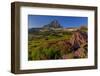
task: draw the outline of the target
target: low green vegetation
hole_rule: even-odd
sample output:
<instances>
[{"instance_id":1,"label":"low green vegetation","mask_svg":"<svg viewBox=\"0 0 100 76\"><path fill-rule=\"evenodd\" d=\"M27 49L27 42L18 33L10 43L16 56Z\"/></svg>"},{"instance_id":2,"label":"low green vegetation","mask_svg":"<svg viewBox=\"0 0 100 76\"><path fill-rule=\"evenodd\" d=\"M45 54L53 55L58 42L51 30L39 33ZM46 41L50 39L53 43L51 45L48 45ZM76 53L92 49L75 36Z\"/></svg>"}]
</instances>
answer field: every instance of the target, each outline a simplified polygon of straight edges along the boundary
<instances>
[{"instance_id":1,"label":"low green vegetation","mask_svg":"<svg viewBox=\"0 0 100 76\"><path fill-rule=\"evenodd\" d=\"M74 32L75 31L70 31L56 30L57 31L53 30L52 31L50 30L46 31L44 31L29 33L28 38L28 60L39 60L54 59L67 59L78 58L82 58L80 57L78 57L74 55L74 53L71 48L72 46L70 42L69 42ZM85 51L85 54L83 52L84 52L83 50L82 54L83 55L84 54L84 56L81 57L84 58L87 57L87 52ZM83 29L84 32L87 32L87 29ZM87 46L85 46L85 50L88 50L87 49ZM77 55L77 52L76 53Z\"/></svg>"}]
</instances>

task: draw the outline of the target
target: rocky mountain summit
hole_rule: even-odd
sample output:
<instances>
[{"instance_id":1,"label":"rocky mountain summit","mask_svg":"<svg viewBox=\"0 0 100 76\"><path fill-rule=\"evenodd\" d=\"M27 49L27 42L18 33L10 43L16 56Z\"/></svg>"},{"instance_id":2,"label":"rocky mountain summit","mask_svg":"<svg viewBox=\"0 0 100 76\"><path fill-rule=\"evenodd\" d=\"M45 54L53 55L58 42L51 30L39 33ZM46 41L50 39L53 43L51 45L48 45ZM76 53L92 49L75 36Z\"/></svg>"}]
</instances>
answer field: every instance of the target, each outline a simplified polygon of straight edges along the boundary
<instances>
[{"instance_id":1,"label":"rocky mountain summit","mask_svg":"<svg viewBox=\"0 0 100 76\"><path fill-rule=\"evenodd\" d=\"M58 21L56 20L54 20L48 24L43 26L43 28L62 28L62 27Z\"/></svg>"}]
</instances>

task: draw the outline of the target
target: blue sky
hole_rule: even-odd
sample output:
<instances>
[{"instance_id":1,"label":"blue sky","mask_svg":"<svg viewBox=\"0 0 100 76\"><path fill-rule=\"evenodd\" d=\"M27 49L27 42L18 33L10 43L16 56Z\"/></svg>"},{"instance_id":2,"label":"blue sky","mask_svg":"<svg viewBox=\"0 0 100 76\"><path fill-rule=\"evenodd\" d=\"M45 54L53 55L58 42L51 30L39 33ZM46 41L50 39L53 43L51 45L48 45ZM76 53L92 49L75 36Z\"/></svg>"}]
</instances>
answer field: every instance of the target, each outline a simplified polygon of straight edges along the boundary
<instances>
[{"instance_id":1,"label":"blue sky","mask_svg":"<svg viewBox=\"0 0 100 76\"><path fill-rule=\"evenodd\" d=\"M73 17L69 16L52 16L38 15L28 15L28 28L39 28L44 26L45 25L50 23L51 21L56 20L61 24L61 26L65 27L63 28L72 27L77 27L85 25L86 27L88 24L88 17L77 17L71 16Z\"/></svg>"}]
</instances>

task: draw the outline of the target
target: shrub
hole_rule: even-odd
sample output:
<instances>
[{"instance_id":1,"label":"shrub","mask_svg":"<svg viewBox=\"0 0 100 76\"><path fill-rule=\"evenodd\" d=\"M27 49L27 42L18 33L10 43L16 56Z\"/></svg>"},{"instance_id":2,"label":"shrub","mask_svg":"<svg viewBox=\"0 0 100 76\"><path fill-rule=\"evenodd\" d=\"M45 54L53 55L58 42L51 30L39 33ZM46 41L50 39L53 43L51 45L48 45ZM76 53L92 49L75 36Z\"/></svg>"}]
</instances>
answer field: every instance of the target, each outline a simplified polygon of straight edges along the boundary
<instances>
[{"instance_id":1,"label":"shrub","mask_svg":"<svg viewBox=\"0 0 100 76\"><path fill-rule=\"evenodd\" d=\"M44 47L43 52L48 59L58 59L60 56L60 51L57 49L51 47L49 48L45 48Z\"/></svg>"}]
</instances>

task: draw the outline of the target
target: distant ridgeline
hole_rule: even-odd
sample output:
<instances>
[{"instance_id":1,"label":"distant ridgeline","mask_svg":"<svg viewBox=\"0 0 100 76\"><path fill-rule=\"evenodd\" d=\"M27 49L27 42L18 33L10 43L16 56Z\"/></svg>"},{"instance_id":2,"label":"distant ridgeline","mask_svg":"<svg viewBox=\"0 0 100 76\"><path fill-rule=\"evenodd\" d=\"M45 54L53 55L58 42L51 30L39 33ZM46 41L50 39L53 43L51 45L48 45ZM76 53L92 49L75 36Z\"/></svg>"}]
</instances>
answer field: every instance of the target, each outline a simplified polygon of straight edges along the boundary
<instances>
[{"instance_id":1,"label":"distant ridgeline","mask_svg":"<svg viewBox=\"0 0 100 76\"><path fill-rule=\"evenodd\" d=\"M87 29L87 27L85 26L77 27L65 28L62 26L60 24L57 20L54 20L52 21L48 24L47 24L40 28L29 28L28 32L30 33L35 32L42 31L46 31L57 30L61 30L70 31L74 31L78 30L82 28L83 30L83 28Z\"/></svg>"}]
</instances>

